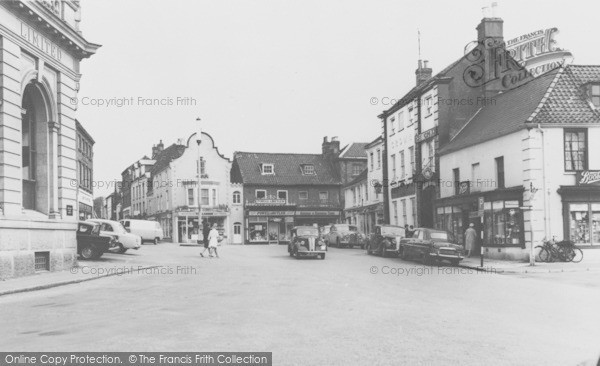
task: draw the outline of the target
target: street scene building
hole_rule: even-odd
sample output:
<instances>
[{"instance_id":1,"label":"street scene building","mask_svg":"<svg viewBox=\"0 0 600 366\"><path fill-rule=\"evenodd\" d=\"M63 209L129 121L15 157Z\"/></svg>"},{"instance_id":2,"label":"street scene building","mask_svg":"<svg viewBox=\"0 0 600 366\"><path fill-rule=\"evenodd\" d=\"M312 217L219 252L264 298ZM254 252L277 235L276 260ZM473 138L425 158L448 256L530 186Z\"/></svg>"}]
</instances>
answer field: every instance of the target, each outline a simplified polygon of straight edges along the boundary
<instances>
[{"instance_id":1,"label":"street scene building","mask_svg":"<svg viewBox=\"0 0 600 366\"><path fill-rule=\"evenodd\" d=\"M85 220L93 217L93 209L94 205L93 198L93 150L94 140L78 121L76 119L77 139L77 179L78 185L77 196L79 220Z\"/></svg>"},{"instance_id":2,"label":"street scene building","mask_svg":"<svg viewBox=\"0 0 600 366\"><path fill-rule=\"evenodd\" d=\"M195 243L203 238L198 236L199 224L199 204L202 211L202 219L208 221L209 225L216 224L221 235L227 238L232 238L233 225L229 218L232 193L230 189L230 179L231 161L220 153L213 139L209 134L202 132L202 141L199 147L196 141L196 134L192 134L187 140L181 140L177 143L163 149L162 142L158 144L156 152L153 156L155 161L150 171L150 177L147 183L147 216L149 220L158 221L163 228L164 236L177 243ZM200 156L200 169L197 168ZM200 190L198 185L200 180Z\"/></svg>"},{"instance_id":3,"label":"street scene building","mask_svg":"<svg viewBox=\"0 0 600 366\"><path fill-rule=\"evenodd\" d=\"M1 88L0 135L0 277L4 278L32 274L38 271L51 271L68 269L76 263L75 221L79 218L77 155L77 125L75 117L76 107L68 102L69 98L76 98L82 76L79 72L79 63L94 54L100 46L86 40L79 31L80 3L73 1L66 2L34 1L30 2L2 1L0 5L0 43L2 78Z\"/></svg>"}]
</instances>

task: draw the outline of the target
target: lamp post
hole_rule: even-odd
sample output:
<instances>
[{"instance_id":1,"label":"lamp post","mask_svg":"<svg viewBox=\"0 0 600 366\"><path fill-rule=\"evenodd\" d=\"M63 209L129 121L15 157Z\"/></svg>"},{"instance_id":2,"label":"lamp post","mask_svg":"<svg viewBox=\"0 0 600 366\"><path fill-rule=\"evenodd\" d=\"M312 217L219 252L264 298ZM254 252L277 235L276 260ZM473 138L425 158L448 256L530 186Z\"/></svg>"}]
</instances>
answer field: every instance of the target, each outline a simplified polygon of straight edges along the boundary
<instances>
[{"instance_id":1,"label":"lamp post","mask_svg":"<svg viewBox=\"0 0 600 366\"><path fill-rule=\"evenodd\" d=\"M201 120L198 116L196 119L196 131L197 153L197 170L198 202L198 230L197 243L200 244L201 233L203 229L202 222L202 212L201 189L202 162L201 164L202 158L200 148L202 136Z\"/></svg>"}]
</instances>

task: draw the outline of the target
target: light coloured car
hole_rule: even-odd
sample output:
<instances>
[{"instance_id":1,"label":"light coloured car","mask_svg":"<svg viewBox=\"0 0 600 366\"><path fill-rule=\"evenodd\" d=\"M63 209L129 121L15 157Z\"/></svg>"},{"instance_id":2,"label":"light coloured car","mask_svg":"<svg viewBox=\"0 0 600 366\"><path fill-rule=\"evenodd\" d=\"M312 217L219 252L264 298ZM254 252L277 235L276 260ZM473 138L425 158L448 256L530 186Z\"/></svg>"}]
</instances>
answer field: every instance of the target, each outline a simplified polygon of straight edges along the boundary
<instances>
[{"instance_id":1,"label":"light coloured car","mask_svg":"<svg viewBox=\"0 0 600 366\"><path fill-rule=\"evenodd\" d=\"M101 226L100 231L101 235L108 235L113 237L115 242L117 243L116 247L119 253L125 253L129 249L139 249L141 245L141 236L133 234L127 232L121 223L117 221L98 219L90 219L86 221L99 223Z\"/></svg>"},{"instance_id":2,"label":"light coloured car","mask_svg":"<svg viewBox=\"0 0 600 366\"><path fill-rule=\"evenodd\" d=\"M155 245L163 239L163 230L161 226L158 222L154 221L144 220L125 219L120 221L128 233L140 236L142 238L142 242L153 242Z\"/></svg>"}]
</instances>

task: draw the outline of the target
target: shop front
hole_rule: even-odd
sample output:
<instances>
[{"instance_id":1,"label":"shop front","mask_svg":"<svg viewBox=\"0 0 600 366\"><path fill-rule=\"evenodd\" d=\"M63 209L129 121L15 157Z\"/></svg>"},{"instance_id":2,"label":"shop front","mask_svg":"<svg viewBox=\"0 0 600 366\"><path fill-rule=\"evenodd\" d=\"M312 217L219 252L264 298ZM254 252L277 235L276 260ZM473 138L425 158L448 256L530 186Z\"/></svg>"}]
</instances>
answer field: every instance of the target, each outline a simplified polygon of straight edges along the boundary
<instances>
[{"instance_id":1,"label":"shop front","mask_svg":"<svg viewBox=\"0 0 600 366\"><path fill-rule=\"evenodd\" d=\"M277 244L288 243L291 238L291 231L295 224L294 219L295 211L283 210L279 211L275 210L261 210L255 209L247 211L247 222L246 243L255 244Z\"/></svg>"},{"instance_id":2,"label":"shop front","mask_svg":"<svg viewBox=\"0 0 600 366\"><path fill-rule=\"evenodd\" d=\"M563 220L564 237L572 241L577 245L583 246L596 247L600 248L600 171L587 171L578 173L577 178L578 185L572 186L561 186L558 192L561 196L562 200Z\"/></svg>"},{"instance_id":3,"label":"shop front","mask_svg":"<svg viewBox=\"0 0 600 366\"><path fill-rule=\"evenodd\" d=\"M376 226L383 223L383 203L377 203L371 205L355 208L345 210L345 222L349 224L357 226L362 233L373 233Z\"/></svg>"},{"instance_id":4,"label":"shop front","mask_svg":"<svg viewBox=\"0 0 600 366\"><path fill-rule=\"evenodd\" d=\"M173 230L173 241L179 243L194 244L198 242L198 240L203 240L201 227L199 230L198 210L179 210L174 212L175 221L174 225L177 231ZM226 229L228 212L225 210L202 209L202 220L208 221L209 225L217 224L217 230L222 237L227 238L227 234Z\"/></svg>"},{"instance_id":5,"label":"shop front","mask_svg":"<svg viewBox=\"0 0 600 366\"><path fill-rule=\"evenodd\" d=\"M312 226L316 225L319 227L331 225L339 222L340 215L340 211L336 210L326 211L320 211L302 210L300 211L296 211L294 221L295 219L296 226Z\"/></svg>"},{"instance_id":6,"label":"shop front","mask_svg":"<svg viewBox=\"0 0 600 366\"><path fill-rule=\"evenodd\" d=\"M80 189L79 188L77 193L78 203L78 208L79 220L84 220L89 219L93 217L93 198L91 194Z\"/></svg>"},{"instance_id":7,"label":"shop front","mask_svg":"<svg viewBox=\"0 0 600 366\"><path fill-rule=\"evenodd\" d=\"M522 207L523 193L523 187L501 189L492 191L471 193L467 190L463 190L463 194L435 200L435 228L448 231L453 234L459 244L464 244L464 233L472 222L478 235L478 247L515 248L525 248L524 225ZM480 248L475 248L477 252Z\"/></svg>"}]
</instances>

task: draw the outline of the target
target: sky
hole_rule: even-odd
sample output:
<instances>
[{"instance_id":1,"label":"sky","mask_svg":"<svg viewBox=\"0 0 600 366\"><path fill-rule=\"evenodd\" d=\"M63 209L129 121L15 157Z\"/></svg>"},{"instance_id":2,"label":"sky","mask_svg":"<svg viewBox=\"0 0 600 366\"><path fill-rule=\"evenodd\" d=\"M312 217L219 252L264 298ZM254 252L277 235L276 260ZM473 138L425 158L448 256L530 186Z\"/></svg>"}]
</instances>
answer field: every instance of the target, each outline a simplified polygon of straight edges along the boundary
<instances>
[{"instance_id":1,"label":"sky","mask_svg":"<svg viewBox=\"0 0 600 366\"><path fill-rule=\"evenodd\" d=\"M94 138L94 180L100 181L120 180L120 172L145 155L150 155L152 146L162 140L166 147L181 138L187 139L195 130L196 118L202 118L202 129L213 137L221 153L232 159L233 151L320 153L323 136L338 136L342 144L373 141L382 130L377 115L390 106L388 101L399 98L415 85L415 71L419 57L418 31L420 35L421 59L428 60L435 74L462 55L466 45L476 39L476 27L482 19L482 8L492 2L481 0L441 1L343 0L247 0L241 1L220 0L82 0L81 30L88 41L103 45L96 54L81 63L82 80L78 98L77 118ZM504 21L505 40L540 29L558 27L558 45L572 52L575 64L600 64L600 52L596 44L598 2L590 0L554 1L499 0L497 13ZM95 197L108 194L107 190L95 189Z\"/></svg>"}]
</instances>

